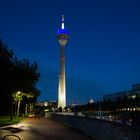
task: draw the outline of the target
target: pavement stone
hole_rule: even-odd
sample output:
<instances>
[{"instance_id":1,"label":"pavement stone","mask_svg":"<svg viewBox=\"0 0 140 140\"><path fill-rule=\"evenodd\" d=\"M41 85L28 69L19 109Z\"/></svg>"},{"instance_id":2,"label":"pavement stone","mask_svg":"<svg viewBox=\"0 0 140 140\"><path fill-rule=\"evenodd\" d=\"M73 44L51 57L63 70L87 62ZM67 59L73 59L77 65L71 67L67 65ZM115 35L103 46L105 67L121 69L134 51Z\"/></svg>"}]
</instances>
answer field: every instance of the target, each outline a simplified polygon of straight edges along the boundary
<instances>
[{"instance_id":1,"label":"pavement stone","mask_svg":"<svg viewBox=\"0 0 140 140\"><path fill-rule=\"evenodd\" d=\"M71 128L58 123L59 122L55 122L55 121L48 118L27 118L23 120L23 121L16 125L13 125L0 128L0 140L2 140L2 137L6 136L4 135L13 134L19 136L21 140L91 140L93 139L89 137L82 133ZM11 138L8 140L12 140Z\"/></svg>"}]
</instances>

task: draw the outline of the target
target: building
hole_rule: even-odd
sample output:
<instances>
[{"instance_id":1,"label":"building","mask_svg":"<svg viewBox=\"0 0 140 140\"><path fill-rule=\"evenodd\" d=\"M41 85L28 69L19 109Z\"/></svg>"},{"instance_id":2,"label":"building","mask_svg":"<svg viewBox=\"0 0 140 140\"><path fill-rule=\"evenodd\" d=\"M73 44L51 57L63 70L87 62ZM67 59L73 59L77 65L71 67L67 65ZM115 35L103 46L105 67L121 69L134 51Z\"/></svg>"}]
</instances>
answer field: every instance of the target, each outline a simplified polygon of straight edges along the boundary
<instances>
[{"instance_id":1,"label":"building","mask_svg":"<svg viewBox=\"0 0 140 140\"><path fill-rule=\"evenodd\" d=\"M119 98L128 97L135 98L138 94L140 97L140 83L132 85L132 89L131 89L127 91L119 92L111 94L108 94L103 96L103 100L108 100L115 101Z\"/></svg>"},{"instance_id":2,"label":"building","mask_svg":"<svg viewBox=\"0 0 140 140\"><path fill-rule=\"evenodd\" d=\"M57 108L57 101L40 101L42 102L38 102L37 101L36 106L45 107L51 106L52 107Z\"/></svg>"},{"instance_id":3,"label":"building","mask_svg":"<svg viewBox=\"0 0 140 140\"><path fill-rule=\"evenodd\" d=\"M64 108L66 105L66 87L65 72L65 60L64 49L66 44L68 40L68 31L65 29L64 24L64 16L63 14L61 23L61 27L58 31L57 34L57 38L59 42L60 46L60 68L59 79L58 94L58 108L60 107Z\"/></svg>"}]
</instances>

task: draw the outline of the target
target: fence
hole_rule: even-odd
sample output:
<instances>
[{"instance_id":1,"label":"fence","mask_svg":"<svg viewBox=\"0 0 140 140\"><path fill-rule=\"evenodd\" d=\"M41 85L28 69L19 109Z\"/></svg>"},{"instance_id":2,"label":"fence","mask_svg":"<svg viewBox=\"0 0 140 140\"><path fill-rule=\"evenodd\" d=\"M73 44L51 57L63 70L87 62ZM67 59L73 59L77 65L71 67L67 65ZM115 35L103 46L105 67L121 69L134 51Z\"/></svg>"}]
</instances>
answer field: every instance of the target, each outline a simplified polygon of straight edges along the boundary
<instances>
[{"instance_id":1,"label":"fence","mask_svg":"<svg viewBox=\"0 0 140 140\"><path fill-rule=\"evenodd\" d=\"M77 116L62 114L51 114L51 117L55 120L61 123L71 127L80 131L96 139L97 140L140 140L140 128L138 128L130 126L120 124L113 122L111 122L103 120L92 118L81 117Z\"/></svg>"}]
</instances>

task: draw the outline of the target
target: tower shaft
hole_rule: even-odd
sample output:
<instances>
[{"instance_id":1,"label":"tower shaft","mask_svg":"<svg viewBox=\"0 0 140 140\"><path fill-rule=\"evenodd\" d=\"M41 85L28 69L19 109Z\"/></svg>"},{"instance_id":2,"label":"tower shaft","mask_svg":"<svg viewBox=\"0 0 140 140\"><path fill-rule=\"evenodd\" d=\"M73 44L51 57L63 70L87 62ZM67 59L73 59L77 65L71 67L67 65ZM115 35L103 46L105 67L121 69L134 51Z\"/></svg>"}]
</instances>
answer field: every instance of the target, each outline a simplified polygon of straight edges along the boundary
<instances>
[{"instance_id":1,"label":"tower shaft","mask_svg":"<svg viewBox=\"0 0 140 140\"><path fill-rule=\"evenodd\" d=\"M64 14L62 17L61 23L61 27L58 31L57 34L57 38L59 42L60 46L60 68L59 79L58 94L58 108L60 107L64 108L66 105L66 88L65 73L65 59L64 50L66 43L67 45L68 37L69 37L68 32L65 28L64 23Z\"/></svg>"},{"instance_id":2,"label":"tower shaft","mask_svg":"<svg viewBox=\"0 0 140 140\"><path fill-rule=\"evenodd\" d=\"M65 75L65 60L64 49L64 45L61 45L60 48L60 70L59 79L59 83L58 98L58 107L60 107L64 108L66 105L66 90L65 86L66 88Z\"/></svg>"}]
</instances>

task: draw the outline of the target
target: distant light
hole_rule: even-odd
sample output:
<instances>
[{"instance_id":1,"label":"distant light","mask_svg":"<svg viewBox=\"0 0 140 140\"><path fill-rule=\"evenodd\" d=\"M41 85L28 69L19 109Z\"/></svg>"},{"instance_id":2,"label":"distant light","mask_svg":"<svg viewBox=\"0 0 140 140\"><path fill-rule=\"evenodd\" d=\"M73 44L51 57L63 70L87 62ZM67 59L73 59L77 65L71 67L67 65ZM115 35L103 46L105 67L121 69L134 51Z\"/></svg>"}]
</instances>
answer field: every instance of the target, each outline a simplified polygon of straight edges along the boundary
<instances>
[{"instance_id":1,"label":"distant light","mask_svg":"<svg viewBox=\"0 0 140 140\"><path fill-rule=\"evenodd\" d=\"M94 103L94 100L91 98L89 101L89 103Z\"/></svg>"},{"instance_id":2,"label":"distant light","mask_svg":"<svg viewBox=\"0 0 140 140\"><path fill-rule=\"evenodd\" d=\"M136 95L133 95L131 96L133 100L134 99L136 98Z\"/></svg>"},{"instance_id":3,"label":"distant light","mask_svg":"<svg viewBox=\"0 0 140 140\"><path fill-rule=\"evenodd\" d=\"M45 112L48 112L49 110L50 109L45 109Z\"/></svg>"},{"instance_id":4,"label":"distant light","mask_svg":"<svg viewBox=\"0 0 140 140\"><path fill-rule=\"evenodd\" d=\"M45 101L44 106L48 106L48 102L46 102Z\"/></svg>"},{"instance_id":5,"label":"distant light","mask_svg":"<svg viewBox=\"0 0 140 140\"><path fill-rule=\"evenodd\" d=\"M16 94L17 96L20 95L21 92L19 90Z\"/></svg>"}]
</instances>

